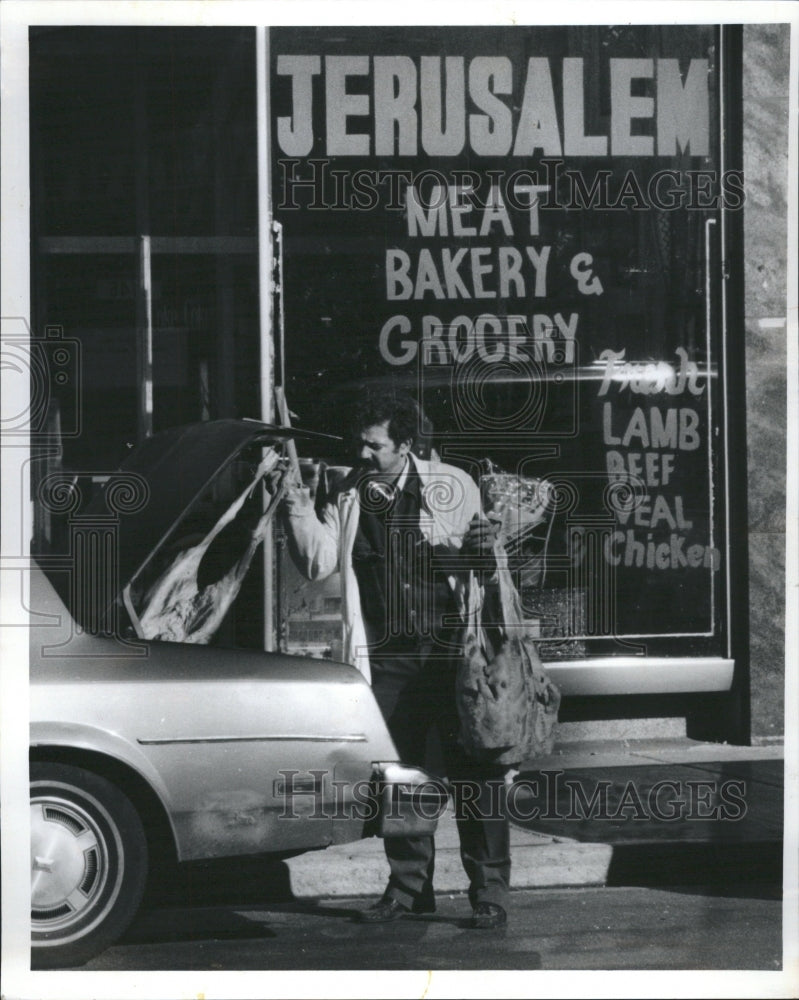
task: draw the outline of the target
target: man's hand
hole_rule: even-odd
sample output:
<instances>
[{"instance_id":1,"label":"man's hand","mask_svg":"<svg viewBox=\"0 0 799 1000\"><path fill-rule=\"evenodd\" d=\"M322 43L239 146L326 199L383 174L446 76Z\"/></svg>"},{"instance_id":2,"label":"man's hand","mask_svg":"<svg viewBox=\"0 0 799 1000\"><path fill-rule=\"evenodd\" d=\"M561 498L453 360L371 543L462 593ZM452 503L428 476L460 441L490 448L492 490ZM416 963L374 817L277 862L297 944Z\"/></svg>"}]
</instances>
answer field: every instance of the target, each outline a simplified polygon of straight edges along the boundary
<instances>
[{"instance_id":1,"label":"man's hand","mask_svg":"<svg viewBox=\"0 0 799 1000\"><path fill-rule=\"evenodd\" d=\"M500 527L499 523L475 514L472 519L462 541L462 547L461 551L465 554L484 555L489 555L493 553Z\"/></svg>"},{"instance_id":2,"label":"man's hand","mask_svg":"<svg viewBox=\"0 0 799 1000\"><path fill-rule=\"evenodd\" d=\"M289 463L283 460L273 472L265 477L265 484L268 493L273 497L282 491L280 499L280 509L282 513L293 514L299 514L306 513L314 508L308 487L304 487L296 472Z\"/></svg>"}]
</instances>

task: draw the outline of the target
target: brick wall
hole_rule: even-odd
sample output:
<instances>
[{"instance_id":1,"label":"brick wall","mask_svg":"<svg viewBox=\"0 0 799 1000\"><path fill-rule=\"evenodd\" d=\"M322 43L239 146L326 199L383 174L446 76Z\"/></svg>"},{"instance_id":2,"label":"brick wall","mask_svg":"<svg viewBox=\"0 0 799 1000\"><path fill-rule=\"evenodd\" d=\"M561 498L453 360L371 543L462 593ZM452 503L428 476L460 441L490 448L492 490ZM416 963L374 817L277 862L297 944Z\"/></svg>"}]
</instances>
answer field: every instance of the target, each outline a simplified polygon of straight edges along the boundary
<instances>
[{"instance_id":1,"label":"brick wall","mask_svg":"<svg viewBox=\"0 0 799 1000\"><path fill-rule=\"evenodd\" d=\"M746 347L746 392L748 476L752 722L752 738L757 743L784 733L784 627L786 401L786 320L787 189L789 33L788 25L753 25L744 27L743 125L746 201L744 219Z\"/></svg>"}]
</instances>

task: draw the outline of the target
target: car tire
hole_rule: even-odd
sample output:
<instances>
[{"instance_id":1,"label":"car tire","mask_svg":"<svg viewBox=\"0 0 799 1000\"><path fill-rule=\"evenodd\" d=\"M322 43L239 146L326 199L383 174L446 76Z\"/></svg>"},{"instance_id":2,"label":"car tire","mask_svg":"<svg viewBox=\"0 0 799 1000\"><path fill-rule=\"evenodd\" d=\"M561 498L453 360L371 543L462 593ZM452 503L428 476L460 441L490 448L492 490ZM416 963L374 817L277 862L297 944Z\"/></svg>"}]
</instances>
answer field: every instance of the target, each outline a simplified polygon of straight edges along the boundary
<instances>
[{"instance_id":1,"label":"car tire","mask_svg":"<svg viewBox=\"0 0 799 1000\"><path fill-rule=\"evenodd\" d=\"M37 762L31 764L31 914L32 968L43 969L81 965L114 942L126 930L139 907L147 879L148 857L147 843L140 817L129 799L107 779L78 767L59 763Z\"/></svg>"}]
</instances>

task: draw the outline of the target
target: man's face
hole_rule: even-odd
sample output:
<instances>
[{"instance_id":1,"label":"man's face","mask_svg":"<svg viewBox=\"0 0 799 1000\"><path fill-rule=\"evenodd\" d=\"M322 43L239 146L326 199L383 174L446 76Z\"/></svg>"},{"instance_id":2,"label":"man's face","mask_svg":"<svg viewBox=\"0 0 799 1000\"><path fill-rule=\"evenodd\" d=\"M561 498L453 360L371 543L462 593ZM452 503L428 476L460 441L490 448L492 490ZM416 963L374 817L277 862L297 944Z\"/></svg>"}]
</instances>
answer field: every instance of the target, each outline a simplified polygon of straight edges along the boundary
<instances>
[{"instance_id":1,"label":"man's face","mask_svg":"<svg viewBox=\"0 0 799 1000\"><path fill-rule=\"evenodd\" d=\"M390 437L388 431L388 421L362 429L356 436L355 447L359 465L367 471L374 478L390 480L399 476L404 466L411 442L402 442L397 445Z\"/></svg>"}]
</instances>

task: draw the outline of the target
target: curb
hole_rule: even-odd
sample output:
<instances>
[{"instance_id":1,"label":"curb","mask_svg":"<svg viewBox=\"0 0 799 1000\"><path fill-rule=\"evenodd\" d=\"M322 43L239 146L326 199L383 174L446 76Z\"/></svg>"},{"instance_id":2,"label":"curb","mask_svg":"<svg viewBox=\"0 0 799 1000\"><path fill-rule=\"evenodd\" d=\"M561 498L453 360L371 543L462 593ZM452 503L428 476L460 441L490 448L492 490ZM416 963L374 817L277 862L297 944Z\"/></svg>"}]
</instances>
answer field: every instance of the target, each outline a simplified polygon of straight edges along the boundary
<instances>
[{"instance_id":1,"label":"curb","mask_svg":"<svg viewBox=\"0 0 799 1000\"><path fill-rule=\"evenodd\" d=\"M604 885L607 879L613 852L611 844L583 843L534 833L511 826L511 888L547 888ZM284 862L289 871L291 891L295 898L369 896L382 894L389 872L382 839L375 837L296 856ZM469 885L461 860L453 808L449 805L439 820L436 836L435 889L438 893L467 892Z\"/></svg>"},{"instance_id":2,"label":"curb","mask_svg":"<svg viewBox=\"0 0 799 1000\"><path fill-rule=\"evenodd\" d=\"M613 850L609 844L549 844L541 845L513 846L511 854L512 870L511 885L513 889L603 886L606 882ZM296 898L329 897L377 896L382 895L388 876L388 865L382 853L364 857L359 852L330 848L317 855L304 855L288 860L292 893ZM469 885L457 849L445 848L436 851L435 889L437 893L467 892Z\"/></svg>"}]
</instances>

